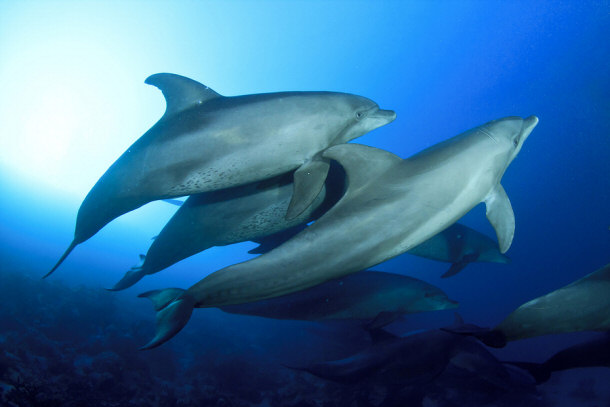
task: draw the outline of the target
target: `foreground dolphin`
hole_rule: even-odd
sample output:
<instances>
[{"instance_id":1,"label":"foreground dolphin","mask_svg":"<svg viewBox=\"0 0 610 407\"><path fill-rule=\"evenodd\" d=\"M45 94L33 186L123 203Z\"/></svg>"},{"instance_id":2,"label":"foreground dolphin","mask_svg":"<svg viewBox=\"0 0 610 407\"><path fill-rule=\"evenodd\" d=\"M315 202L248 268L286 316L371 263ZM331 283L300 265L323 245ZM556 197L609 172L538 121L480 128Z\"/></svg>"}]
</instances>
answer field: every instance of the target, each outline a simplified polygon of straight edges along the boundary
<instances>
[{"instance_id":1,"label":"foreground dolphin","mask_svg":"<svg viewBox=\"0 0 610 407\"><path fill-rule=\"evenodd\" d=\"M293 218L307 208L322 188L328 167L328 161L319 154L330 146L347 142L394 120L394 111L381 110L375 102L360 96L331 92L286 92L226 97L189 78L167 73L159 73L146 78L146 83L158 87L165 96L167 107L162 118L118 158L88 193L78 212L74 239L62 257L45 277L52 273L77 245L87 240L112 220L151 201L232 187L269 178L296 169L294 194L286 217Z\"/></svg>"},{"instance_id":2,"label":"foreground dolphin","mask_svg":"<svg viewBox=\"0 0 610 407\"><path fill-rule=\"evenodd\" d=\"M279 319L307 320L311 321L348 319L369 320L377 319L383 326L399 315L455 308L459 305L438 288L423 281L414 278L391 273L372 271L362 271L312 287L308 289L283 296L268 299L256 302L224 306L220 308L225 312Z\"/></svg>"},{"instance_id":3,"label":"foreground dolphin","mask_svg":"<svg viewBox=\"0 0 610 407\"><path fill-rule=\"evenodd\" d=\"M214 246L221 246L255 239L301 225L318 218L337 202L343 193L346 175L340 166L333 164L323 189L308 208L295 218L288 220L284 216L289 206L293 190L292 173L284 174L265 181L227 189L199 194L189 197L164 227L152 244L146 255L141 257L142 263L129 270L125 275L111 290L120 290L130 287L146 275L153 274L186 258Z\"/></svg>"},{"instance_id":4,"label":"foreground dolphin","mask_svg":"<svg viewBox=\"0 0 610 407\"><path fill-rule=\"evenodd\" d=\"M154 301L157 312L157 334L144 348L152 348L168 340L186 324L194 307L217 307L261 300L299 291L380 263L413 248L454 223L480 202L486 202L488 218L496 230L502 253L509 249L514 233L514 216L507 196L499 182L508 167L539 120L534 115L526 119L511 117L493 121L445 141L405 160L385 151L363 145L346 144L329 148L322 156L338 161L346 170L348 181L346 193L337 204L317 221L290 240L277 248L254 259L227 267L214 273L177 295L176 290L142 294Z\"/></svg>"},{"instance_id":5,"label":"foreground dolphin","mask_svg":"<svg viewBox=\"0 0 610 407\"><path fill-rule=\"evenodd\" d=\"M605 333L599 337L569 347L558 352L542 363L522 362L505 362L519 367L528 371L534 378L537 384L543 383L549 380L553 372L577 368L588 367L610 367L610 333Z\"/></svg>"},{"instance_id":6,"label":"foreground dolphin","mask_svg":"<svg viewBox=\"0 0 610 407\"><path fill-rule=\"evenodd\" d=\"M514 311L494 329L504 334L508 341L552 334L583 331L610 331L610 263L596 271L570 284L545 295L532 300L522 305Z\"/></svg>"}]
</instances>

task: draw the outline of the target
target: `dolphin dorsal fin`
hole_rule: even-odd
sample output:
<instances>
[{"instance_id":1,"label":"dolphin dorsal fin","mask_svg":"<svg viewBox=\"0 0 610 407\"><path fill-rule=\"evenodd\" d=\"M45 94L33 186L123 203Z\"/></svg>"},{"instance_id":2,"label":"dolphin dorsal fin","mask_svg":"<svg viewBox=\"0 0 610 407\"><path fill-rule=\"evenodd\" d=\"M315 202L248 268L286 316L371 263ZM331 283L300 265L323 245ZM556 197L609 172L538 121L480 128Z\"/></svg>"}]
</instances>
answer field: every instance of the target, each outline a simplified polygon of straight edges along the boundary
<instances>
[{"instance_id":1,"label":"dolphin dorsal fin","mask_svg":"<svg viewBox=\"0 0 610 407\"><path fill-rule=\"evenodd\" d=\"M195 105L203 103L211 99L217 98L222 96L208 87L196 81L186 77L169 73L159 73L149 76L145 81L146 84L153 85L161 90L166 100L166 109L164 117L172 115L185 110Z\"/></svg>"},{"instance_id":2,"label":"dolphin dorsal fin","mask_svg":"<svg viewBox=\"0 0 610 407\"><path fill-rule=\"evenodd\" d=\"M384 150L359 144L339 144L326 149L323 153L323 157L335 160L344 168L347 175L347 194L356 189L370 182L393 166L404 160L394 154Z\"/></svg>"}]
</instances>

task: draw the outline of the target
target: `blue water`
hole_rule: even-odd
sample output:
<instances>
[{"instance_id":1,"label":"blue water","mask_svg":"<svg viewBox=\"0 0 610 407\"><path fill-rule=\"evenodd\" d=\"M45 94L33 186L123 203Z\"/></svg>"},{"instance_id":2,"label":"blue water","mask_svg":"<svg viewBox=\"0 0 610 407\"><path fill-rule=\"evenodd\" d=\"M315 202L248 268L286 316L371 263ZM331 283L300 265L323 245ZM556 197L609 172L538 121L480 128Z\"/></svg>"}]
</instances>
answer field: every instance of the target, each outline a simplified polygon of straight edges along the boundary
<instances>
[{"instance_id":1,"label":"blue water","mask_svg":"<svg viewBox=\"0 0 610 407\"><path fill-rule=\"evenodd\" d=\"M506 116L539 116L540 122L502 179L516 215L516 235L510 251L511 265L475 263L454 278L440 279L448 265L404 255L375 268L416 277L436 285L460 303L459 311L469 322L492 327L523 302L554 290L607 264L610 258L610 10L608 1L339 1L19 2L0 2L0 189L0 251L3 280L26 276L18 295L0 307L5 317L24 311L19 320L31 322L32 331L24 331L24 352L34 352L27 335L41 336L40 320L64 334L47 334L45 346L64 350L32 358L18 354L18 362L2 356L0 366L18 365L24 378L36 374L35 362L44 365L37 383L40 392L52 387L67 398L72 390L60 388L76 362L85 363L71 344L91 341L95 331L97 355L106 350L125 371L119 375L131 390L119 394L108 388L98 405L125 405L145 388L128 370L139 366L172 390L162 406L184 394L185 376L200 381L186 384L213 395L203 405L281 405L286 399L265 398L245 403L247 392L298 393L288 405L314 405L312 399L337 406L345 395L339 387L303 391L278 367L296 353L305 359L329 358L367 343L363 335L302 322L275 321L224 314L216 310L196 310L192 322L170 343L147 354L136 354L137 364L124 360L151 336L155 318L147 303L133 298L142 291L163 287L186 287L224 266L250 258L251 242L210 249L119 293L103 292L133 266L176 209L157 201L115 220L89 241L79 246L50 279L39 281L71 242L76 212L88 190L114 160L161 116L165 104L159 91L142 83L151 73L172 72L190 77L225 95L297 90L326 90L360 94L397 113L396 121L355 140L405 157L487 121ZM607 369L582 369L554 384L565 389L548 405L606 405L610 397L602 388L610 376ZM588 335L578 333L516 342L494 353L497 357L539 361ZM452 311L411 316L392 329L400 333L451 324ZM462 222L494 237L481 205L465 216ZM113 320L95 319L106 312L121 319L113 329L138 326L122 343L107 332ZM0 351L8 342L10 325L0 331ZM263 369L267 377L244 383L238 382ZM102 362L90 371L100 375L113 370ZM85 329L77 315L100 324ZM581 393L584 385L590 398L570 399ZM9 378L10 369L0 371L2 384ZM167 374L162 365L174 366L176 374Z\"/></svg>"}]
</instances>

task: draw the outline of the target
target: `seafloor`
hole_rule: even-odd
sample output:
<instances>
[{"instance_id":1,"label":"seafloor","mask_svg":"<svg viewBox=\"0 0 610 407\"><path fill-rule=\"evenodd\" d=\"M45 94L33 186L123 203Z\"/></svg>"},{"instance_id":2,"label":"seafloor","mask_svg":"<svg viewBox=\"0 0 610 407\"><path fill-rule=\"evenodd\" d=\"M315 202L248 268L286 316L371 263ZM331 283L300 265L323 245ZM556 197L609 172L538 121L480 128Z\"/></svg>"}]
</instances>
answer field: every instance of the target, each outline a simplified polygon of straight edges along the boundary
<instances>
[{"instance_id":1,"label":"seafloor","mask_svg":"<svg viewBox=\"0 0 610 407\"><path fill-rule=\"evenodd\" d=\"M536 387L532 383L491 381L477 371L457 370L451 366L431 382L414 384L371 382L346 385L324 381L308 374L285 367L276 349L283 348L285 355L297 355L302 361L307 360L308 347L292 338L288 344L281 336L275 339L279 345L270 350L269 343L277 333L270 333L265 343L244 343L237 333L231 340L214 334L218 327L208 326L194 317L194 327L185 330L174 340L152 351L137 351L138 347L147 341L152 332L152 311L148 310L149 304L114 296L101 289L67 287L57 282L38 279L14 272L2 272L0 290L0 404L4 406L240 406L303 406L521 406L610 406L610 390L606 388L609 376L607 368L581 369L557 374L545 385ZM294 363L294 357L284 363Z\"/></svg>"}]
</instances>

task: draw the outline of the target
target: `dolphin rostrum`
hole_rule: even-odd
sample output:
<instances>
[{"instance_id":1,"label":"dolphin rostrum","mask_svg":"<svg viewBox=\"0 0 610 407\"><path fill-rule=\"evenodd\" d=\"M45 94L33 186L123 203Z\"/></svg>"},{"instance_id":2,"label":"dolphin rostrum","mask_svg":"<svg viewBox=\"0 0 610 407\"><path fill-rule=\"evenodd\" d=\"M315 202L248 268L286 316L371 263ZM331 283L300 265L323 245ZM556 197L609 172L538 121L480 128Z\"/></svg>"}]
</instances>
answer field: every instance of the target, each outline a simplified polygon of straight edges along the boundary
<instances>
[{"instance_id":1,"label":"dolphin rostrum","mask_svg":"<svg viewBox=\"0 0 610 407\"><path fill-rule=\"evenodd\" d=\"M510 117L490 122L438 144L404 160L386 151L357 144L336 145L324 152L323 157L337 161L346 169L348 183L345 194L337 204L308 228L274 250L248 261L226 267L209 275L185 291L157 292L153 295L143 294L153 300L157 312L157 334L144 348L152 348L168 340L186 324L194 308L215 307L256 301L296 292L375 265L407 251L448 227L482 201L487 204L487 217L496 230L501 252L506 252L511 244L514 232L514 217L509 200L500 183L502 176L538 122L534 115L526 119Z\"/></svg>"},{"instance_id":2,"label":"dolphin rostrum","mask_svg":"<svg viewBox=\"0 0 610 407\"><path fill-rule=\"evenodd\" d=\"M347 142L394 120L396 115L393 111L381 110L375 102L363 97L345 93L327 92L286 92L225 97L191 79L170 73L160 73L148 77L145 82L160 89L165 96L167 107L161 119L122 154L100 178L85 198L78 212L74 239L62 257L45 277L52 273L77 245L87 240L112 220L153 200L176 197L237 186L266 179L295 169L294 192L286 217L294 218L309 206L321 189L328 170L328 161L320 153L330 146Z\"/></svg>"}]
</instances>

